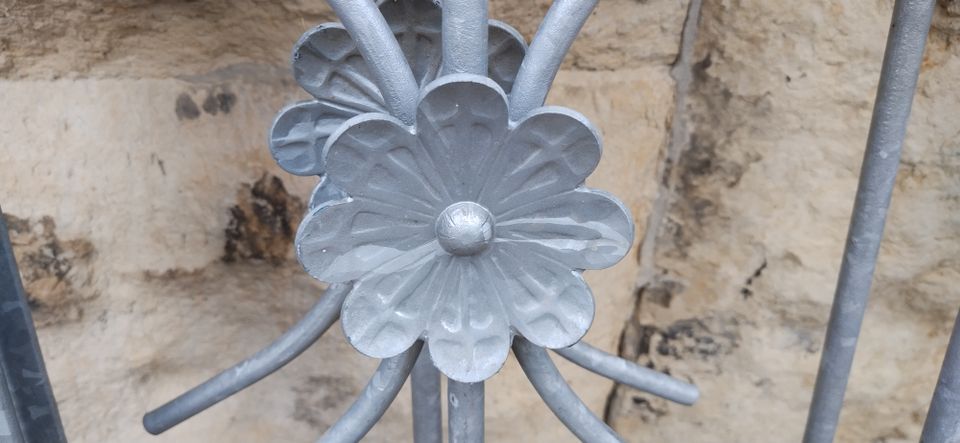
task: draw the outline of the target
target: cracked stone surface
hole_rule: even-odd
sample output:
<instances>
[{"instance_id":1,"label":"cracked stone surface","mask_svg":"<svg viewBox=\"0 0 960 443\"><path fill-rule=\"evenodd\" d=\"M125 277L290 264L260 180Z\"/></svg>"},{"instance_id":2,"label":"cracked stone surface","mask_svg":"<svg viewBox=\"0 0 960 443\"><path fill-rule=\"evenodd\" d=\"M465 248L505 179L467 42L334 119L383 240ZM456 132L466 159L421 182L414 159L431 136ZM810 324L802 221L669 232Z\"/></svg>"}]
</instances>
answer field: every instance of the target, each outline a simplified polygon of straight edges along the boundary
<instances>
[{"instance_id":1,"label":"cracked stone surface","mask_svg":"<svg viewBox=\"0 0 960 443\"><path fill-rule=\"evenodd\" d=\"M293 261L289 232L313 189L314 179L290 176L277 168L265 144L275 110L306 97L289 77L289 48L305 29L333 18L324 2L240 0L229 2L55 2L7 4L0 13L11 26L0 26L0 185L3 210L33 224L33 245L68 244L72 269L66 275L73 291L40 293L39 300L67 300L65 314L41 325L39 335L70 442L181 442L312 441L347 408L377 364L349 347L338 326L286 369L159 437L151 437L141 429L140 415L270 342L305 312L323 289ZM636 243L625 261L610 269L585 273L598 303L589 343L699 384L702 402L688 409L623 388L558 360L561 371L593 411L606 417L630 442L798 441L808 404L866 134L892 0L846 4L817 0L802 7L758 0L705 0L690 47L690 86L678 89L674 78L689 1L603 0L572 48L548 101L582 111L602 132L605 156L587 185L612 191L630 208L637 223ZM942 0L926 57L876 280L838 441L916 442L960 295L955 283L960 279L960 153L955 80L960 72L956 2ZM499 375L487 382L487 440L575 441L537 397L512 357ZM529 41L550 1L491 0L491 17L513 24ZM409 441L409 392L405 390L367 441ZM22 259L23 275L48 275ZM49 237L42 228L46 216L56 228ZM685 105L674 113L679 90ZM670 135L679 120L686 129Z\"/></svg>"}]
</instances>

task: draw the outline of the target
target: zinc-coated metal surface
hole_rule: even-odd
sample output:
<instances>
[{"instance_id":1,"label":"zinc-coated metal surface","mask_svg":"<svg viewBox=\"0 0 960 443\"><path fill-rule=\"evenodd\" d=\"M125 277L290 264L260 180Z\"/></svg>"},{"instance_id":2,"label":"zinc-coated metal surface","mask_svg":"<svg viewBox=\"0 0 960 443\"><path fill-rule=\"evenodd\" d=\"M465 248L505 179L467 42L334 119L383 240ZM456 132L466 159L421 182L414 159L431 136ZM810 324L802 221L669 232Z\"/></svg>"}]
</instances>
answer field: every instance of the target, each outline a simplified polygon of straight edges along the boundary
<instances>
[{"instance_id":1,"label":"zinc-coated metal surface","mask_svg":"<svg viewBox=\"0 0 960 443\"><path fill-rule=\"evenodd\" d=\"M901 154L901 150L936 0L897 0L894 7L867 144L851 220L813 397L804 436L803 443L829 443L833 441L839 421L848 379L867 302Z\"/></svg>"},{"instance_id":2,"label":"zinc-coated metal surface","mask_svg":"<svg viewBox=\"0 0 960 443\"><path fill-rule=\"evenodd\" d=\"M411 375L411 387L414 443L443 443L442 428L441 387L441 374L432 364L428 353L424 348L420 354Z\"/></svg>"},{"instance_id":3,"label":"zinc-coated metal surface","mask_svg":"<svg viewBox=\"0 0 960 443\"><path fill-rule=\"evenodd\" d=\"M484 405L485 395L483 382L469 383L462 383L451 379L448 384L448 407L449 417L448 421L449 443L482 443L484 439Z\"/></svg>"},{"instance_id":4,"label":"zinc-coated metal surface","mask_svg":"<svg viewBox=\"0 0 960 443\"><path fill-rule=\"evenodd\" d=\"M645 367L600 350L584 342L580 342L568 348L555 349L556 353L586 369L615 381L680 404L691 405L697 401L700 395L698 388L692 384L684 382L660 372Z\"/></svg>"}]
</instances>

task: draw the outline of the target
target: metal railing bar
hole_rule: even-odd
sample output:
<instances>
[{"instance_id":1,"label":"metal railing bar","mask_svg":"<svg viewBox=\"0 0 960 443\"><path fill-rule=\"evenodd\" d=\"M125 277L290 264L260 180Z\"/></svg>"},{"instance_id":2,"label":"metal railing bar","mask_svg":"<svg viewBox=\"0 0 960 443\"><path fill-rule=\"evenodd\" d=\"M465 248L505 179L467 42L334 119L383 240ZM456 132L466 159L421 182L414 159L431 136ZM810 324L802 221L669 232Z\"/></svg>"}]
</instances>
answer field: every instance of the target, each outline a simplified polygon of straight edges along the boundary
<instances>
[{"instance_id":1,"label":"metal railing bar","mask_svg":"<svg viewBox=\"0 0 960 443\"><path fill-rule=\"evenodd\" d=\"M487 75L488 55L488 23L487 0L443 1L442 10L442 54L443 66L440 74L467 73L481 75Z\"/></svg>"},{"instance_id":2,"label":"metal railing bar","mask_svg":"<svg viewBox=\"0 0 960 443\"><path fill-rule=\"evenodd\" d=\"M939 377L925 422L920 443L951 443L960 442L960 314L958 314L948 345L941 369Z\"/></svg>"},{"instance_id":3,"label":"metal railing bar","mask_svg":"<svg viewBox=\"0 0 960 443\"><path fill-rule=\"evenodd\" d=\"M484 382L470 383L462 383L448 378L448 427L450 443L482 443L484 439Z\"/></svg>"},{"instance_id":4,"label":"metal railing bar","mask_svg":"<svg viewBox=\"0 0 960 443\"><path fill-rule=\"evenodd\" d=\"M419 86L395 36L373 0L327 0L356 44L382 94L386 106L392 115L406 124L414 124L419 93Z\"/></svg>"},{"instance_id":5,"label":"metal railing bar","mask_svg":"<svg viewBox=\"0 0 960 443\"><path fill-rule=\"evenodd\" d=\"M160 407L146 414L143 419L143 425L148 432L155 435L161 433L253 384L281 368L302 353L320 338L339 317L341 305L352 286L336 284L329 287L322 297L299 322L268 346L249 358L224 371Z\"/></svg>"},{"instance_id":6,"label":"metal railing bar","mask_svg":"<svg viewBox=\"0 0 960 443\"><path fill-rule=\"evenodd\" d=\"M605 423L594 414L588 408L575 394L554 365L545 349L536 346L520 336L515 336L513 345L514 353L527 377L547 405L568 429L582 441L587 443L614 442L621 442L620 437Z\"/></svg>"},{"instance_id":7,"label":"metal railing bar","mask_svg":"<svg viewBox=\"0 0 960 443\"><path fill-rule=\"evenodd\" d=\"M417 340L411 348L396 356L382 360L378 368L358 398L344 414L317 442L322 443L352 443L359 442L379 420L396 397L404 383L410 374L422 349L422 342Z\"/></svg>"},{"instance_id":8,"label":"metal railing bar","mask_svg":"<svg viewBox=\"0 0 960 443\"><path fill-rule=\"evenodd\" d=\"M695 385L682 381L663 373L653 370L600 350L584 342L579 342L571 347L553 350L558 354L583 368L639 390L685 405L692 405L697 401L700 395L699 389Z\"/></svg>"},{"instance_id":9,"label":"metal railing bar","mask_svg":"<svg viewBox=\"0 0 960 443\"><path fill-rule=\"evenodd\" d=\"M869 294L888 209L899 163L902 145L923 56L925 44L936 0L896 0L884 57L876 99L855 201L813 397L804 436L803 443L828 443L834 440L846 387Z\"/></svg>"},{"instance_id":10,"label":"metal railing bar","mask_svg":"<svg viewBox=\"0 0 960 443\"><path fill-rule=\"evenodd\" d=\"M20 277L8 233L8 228L4 215L0 209L0 373L0 395L5 398L1 412L8 429L7 435L0 434L0 442L31 443L57 443L66 442L58 409L47 374L27 299Z\"/></svg>"},{"instance_id":11,"label":"metal railing bar","mask_svg":"<svg viewBox=\"0 0 960 443\"><path fill-rule=\"evenodd\" d=\"M411 375L411 390L413 413L413 434L415 443L442 443L441 380L440 373L433 364L427 351L427 345L424 344Z\"/></svg>"},{"instance_id":12,"label":"metal railing bar","mask_svg":"<svg viewBox=\"0 0 960 443\"><path fill-rule=\"evenodd\" d=\"M554 0L534 37L518 72L510 97L510 116L512 120L519 120L532 110L543 105L552 84L564 58L580 30L598 3L598 0Z\"/></svg>"}]
</instances>

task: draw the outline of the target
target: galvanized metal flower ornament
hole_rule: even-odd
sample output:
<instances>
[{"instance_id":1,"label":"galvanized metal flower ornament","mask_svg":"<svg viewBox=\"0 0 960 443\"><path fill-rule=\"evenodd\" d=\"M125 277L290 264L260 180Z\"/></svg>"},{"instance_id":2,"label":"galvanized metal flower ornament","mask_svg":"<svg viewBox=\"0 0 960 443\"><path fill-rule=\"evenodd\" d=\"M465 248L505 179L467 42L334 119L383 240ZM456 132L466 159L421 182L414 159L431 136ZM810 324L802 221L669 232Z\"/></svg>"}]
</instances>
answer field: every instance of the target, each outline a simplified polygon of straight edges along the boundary
<instances>
[{"instance_id":1,"label":"galvanized metal flower ornament","mask_svg":"<svg viewBox=\"0 0 960 443\"><path fill-rule=\"evenodd\" d=\"M325 435L322 441L356 441L364 435L392 401L413 370L415 441L440 442L439 371L448 377L450 441L483 441L483 380L497 373L512 350L529 378L549 406L576 435L586 441L617 441L616 435L580 402L563 380L544 351L547 347L591 371L687 405L699 396L695 387L580 343L594 317L594 299L580 273L617 264L632 246L634 228L629 211L613 196L583 186L601 158L600 134L583 116L567 108L542 106L561 59L597 1L556 0L529 50L518 33L505 24L487 19L485 0L446 0L441 7L430 0L386 0L377 8L371 0L329 0L344 24L323 24L307 32L293 48L294 77L315 99L283 108L270 132L270 148L279 165L291 173L321 178L296 237L297 256L309 274L332 285L306 318L265 350L145 416L146 429L159 433L269 374L302 352L339 317L348 340L360 353L384 359L372 381L351 409Z\"/></svg>"},{"instance_id":2,"label":"galvanized metal flower ornament","mask_svg":"<svg viewBox=\"0 0 960 443\"><path fill-rule=\"evenodd\" d=\"M540 108L517 122L509 122L507 96L494 81L468 73L443 76L425 87L419 101L415 126L407 126L388 114L370 113L347 120L326 140L324 155L328 180L350 197L316 207L302 223L296 239L299 259L312 276L331 283L355 282L344 304L341 321L349 341L362 353L379 358L391 357L408 349L418 338L426 340L434 364L448 377L463 382L478 382L494 374L506 360L514 333L542 347L559 348L576 344L590 326L595 304L579 270L609 267L619 261L631 247L634 229L628 211L613 197L581 185L598 164L601 152L599 136L584 117L565 108Z\"/></svg>"}]
</instances>

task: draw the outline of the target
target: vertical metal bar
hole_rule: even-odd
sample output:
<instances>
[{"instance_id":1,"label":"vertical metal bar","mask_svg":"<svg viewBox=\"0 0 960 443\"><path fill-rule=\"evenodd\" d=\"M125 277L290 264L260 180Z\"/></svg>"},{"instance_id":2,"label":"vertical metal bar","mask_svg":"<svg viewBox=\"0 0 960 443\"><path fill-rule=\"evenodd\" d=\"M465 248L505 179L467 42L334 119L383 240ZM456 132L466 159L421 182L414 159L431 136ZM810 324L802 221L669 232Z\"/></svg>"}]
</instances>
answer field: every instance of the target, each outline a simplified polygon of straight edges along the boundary
<instances>
[{"instance_id":1,"label":"vertical metal bar","mask_svg":"<svg viewBox=\"0 0 960 443\"><path fill-rule=\"evenodd\" d=\"M599 0L554 0L539 28L530 46L518 72L510 97L510 111L512 120L518 120L534 109L543 105L549 90L559 69L563 59L583 25L597 4Z\"/></svg>"},{"instance_id":2,"label":"vertical metal bar","mask_svg":"<svg viewBox=\"0 0 960 443\"><path fill-rule=\"evenodd\" d=\"M901 149L922 60L925 44L936 0L897 0L895 4L859 183L822 355L816 384L803 441L807 443L828 443L834 440L848 378L867 301L901 153Z\"/></svg>"},{"instance_id":3,"label":"vertical metal bar","mask_svg":"<svg viewBox=\"0 0 960 443\"><path fill-rule=\"evenodd\" d=\"M383 96L384 101L391 114L407 124L414 124L419 88L408 62L404 56L397 40L373 0L327 0L356 44Z\"/></svg>"},{"instance_id":4,"label":"vertical metal bar","mask_svg":"<svg viewBox=\"0 0 960 443\"><path fill-rule=\"evenodd\" d=\"M924 426L920 443L960 443L960 315L958 313L942 365L937 385L934 392Z\"/></svg>"},{"instance_id":5,"label":"vertical metal bar","mask_svg":"<svg viewBox=\"0 0 960 443\"><path fill-rule=\"evenodd\" d=\"M411 383L413 414L413 434L415 443L442 443L442 420L440 382L440 373L433 364L428 353L426 344L424 344L411 375Z\"/></svg>"},{"instance_id":6,"label":"vertical metal bar","mask_svg":"<svg viewBox=\"0 0 960 443\"><path fill-rule=\"evenodd\" d=\"M0 371L5 379L0 381L0 396L6 396L2 419L11 428L5 437L0 433L0 442L5 439L19 443L53 443L66 442L57 406L46 371L26 297L15 261L5 218L0 209Z\"/></svg>"},{"instance_id":7,"label":"vertical metal bar","mask_svg":"<svg viewBox=\"0 0 960 443\"><path fill-rule=\"evenodd\" d=\"M155 435L163 432L253 384L283 367L311 346L339 318L341 306L352 286L348 284L336 284L330 286L303 319L268 346L249 358L237 364L145 415L143 419L144 428L150 433Z\"/></svg>"},{"instance_id":8,"label":"vertical metal bar","mask_svg":"<svg viewBox=\"0 0 960 443\"><path fill-rule=\"evenodd\" d=\"M413 368L422 348L422 342L418 341L406 351L396 356L382 360L380 365L358 398L337 422L321 436L317 443L352 443L359 442L379 420L396 397Z\"/></svg>"},{"instance_id":9,"label":"vertical metal bar","mask_svg":"<svg viewBox=\"0 0 960 443\"><path fill-rule=\"evenodd\" d=\"M593 413L589 409L576 395L556 368L546 351L517 335L514 339L513 347L515 355L523 370L542 399L566 427L582 441L588 443L613 443L622 441L614 431Z\"/></svg>"},{"instance_id":10,"label":"vertical metal bar","mask_svg":"<svg viewBox=\"0 0 960 443\"><path fill-rule=\"evenodd\" d=\"M442 7L442 44L443 64L442 75L457 73L467 73L481 75L487 75L488 53L488 21L487 0L444 0Z\"/></svg>"},{"instance_id":11,"label":"vertical metal bar","mask_svg":"<svg viewBox=\"0 0 960 443\"><path fill-rule=\"evenodd\" d=\"M484 439L484 382L470 383L462 383L448 378L448 426L450 443L482 443Z\"/></svg>"}]
</instances>

